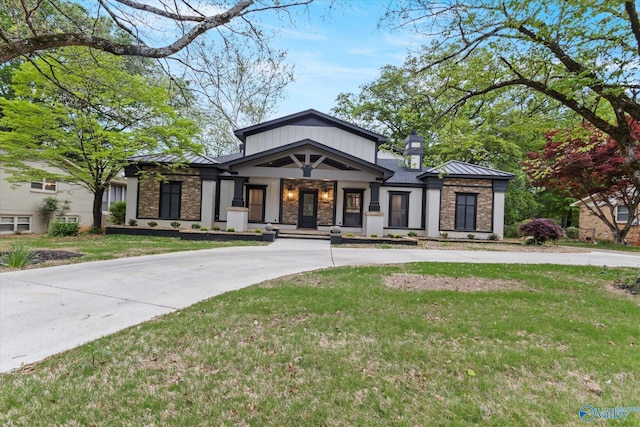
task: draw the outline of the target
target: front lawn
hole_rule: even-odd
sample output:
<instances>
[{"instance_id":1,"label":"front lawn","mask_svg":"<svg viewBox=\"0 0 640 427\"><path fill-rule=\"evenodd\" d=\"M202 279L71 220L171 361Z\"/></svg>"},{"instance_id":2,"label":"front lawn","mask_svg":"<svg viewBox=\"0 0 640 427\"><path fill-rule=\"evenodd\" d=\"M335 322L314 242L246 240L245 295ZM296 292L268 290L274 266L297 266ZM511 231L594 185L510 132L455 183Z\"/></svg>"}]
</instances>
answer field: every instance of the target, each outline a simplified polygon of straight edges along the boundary
<instances>
[{"instance_id":1,"label":"front lawn","mask_svg":"<svg viewBox=\"0 0 640 427\"><path fill-rule=\"evenodd\" d=\"M67 251L81 253L82 257L47 262L39 265L41 266L64 263L74 263L163 253L234 246L262 245L262 242L231 241L227 242L197 241L184 240L177 238L146 236L85 234L74 237L50 237L45 235L31 236L14 236L0 238L0 252L9 251L12 245L19 244L33 250L41 249Z\"/></svg>"},{"instance_id":2,"label":"front lawn","mask_svg":"<svg viewBox=\"0 0 640 427\"><path fill-rule=\"evenodd\" d=\"M577 412L584 404L599 407L639 406L640 374L640 297L619 292L611 283L637 276L637 271L594 267L420 263L388 267L345 267L291 276L226 294L56 356L17 372L0 376L0 425L435 425L483 426L584 425ZM640 413L630 413L624 425L640 425Z\"/></svg>"}]
</instances>

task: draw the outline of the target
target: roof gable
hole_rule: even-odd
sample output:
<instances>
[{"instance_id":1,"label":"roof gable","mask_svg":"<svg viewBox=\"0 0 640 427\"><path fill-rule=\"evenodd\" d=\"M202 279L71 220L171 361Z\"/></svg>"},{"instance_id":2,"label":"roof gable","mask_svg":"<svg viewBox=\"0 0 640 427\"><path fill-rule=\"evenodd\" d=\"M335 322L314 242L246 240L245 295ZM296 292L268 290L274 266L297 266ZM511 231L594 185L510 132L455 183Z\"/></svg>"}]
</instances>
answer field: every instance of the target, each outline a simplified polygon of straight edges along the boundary
<instances>
[{"instance_id":1,"label":"roof gable","mask_svg":"<svg viewBox=\"0 0 640 427\"><path fill-rule=\"evenodd\" d=\"M246 137L284 126L335 127L346 131L375 142L379 144L386 142L387 138L384 136L320 112L313 109L309 109L304 111L262 123L241 129L236 130L234 133L242 142L246 142Z\"/></svg>"}]
</instances>

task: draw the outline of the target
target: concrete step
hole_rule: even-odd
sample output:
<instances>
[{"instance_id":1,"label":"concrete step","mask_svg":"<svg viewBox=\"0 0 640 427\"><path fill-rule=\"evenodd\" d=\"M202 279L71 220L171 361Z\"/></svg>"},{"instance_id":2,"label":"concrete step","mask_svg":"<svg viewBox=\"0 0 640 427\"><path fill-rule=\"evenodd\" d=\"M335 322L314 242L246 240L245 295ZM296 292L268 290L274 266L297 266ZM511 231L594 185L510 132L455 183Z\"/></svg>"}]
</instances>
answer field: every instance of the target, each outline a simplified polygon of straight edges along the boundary
<instances>
[{"instance_id":1,"label":"concrete step","mask_svg":"<svg viewBox=\"0 0 640 427\"><path fill-rule=\"evenodd\" d=\"M278 238L300 239L317 240L330 240L329 232L320 232L316 230L279 230Z\"/></svg>"}]
</instances>

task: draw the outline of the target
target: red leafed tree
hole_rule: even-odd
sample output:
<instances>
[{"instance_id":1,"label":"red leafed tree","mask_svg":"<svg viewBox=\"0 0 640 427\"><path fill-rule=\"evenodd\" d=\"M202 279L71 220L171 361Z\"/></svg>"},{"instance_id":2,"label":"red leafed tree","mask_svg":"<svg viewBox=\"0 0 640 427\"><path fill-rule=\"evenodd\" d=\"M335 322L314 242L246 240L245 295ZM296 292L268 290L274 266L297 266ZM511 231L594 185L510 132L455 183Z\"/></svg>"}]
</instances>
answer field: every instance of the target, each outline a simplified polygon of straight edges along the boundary
<instances>
[{"instance_id":1,"label":"red leafed tree","mask_svg":"<svg viewBox=\"0 0 640 427\"><path fill-rule=\"evenodd\" d=\"M564 195L584 200L588 209L605 223L610 230L616 244L624 244L627 233L638 213L637 209L640 202L640 194L623 168L623 159L615 140L589 124L584 124L579 131L553 131L546 135L546 143L541 151L528 153L528 159L524 163L524 170L536 186L556 191ZM637 122L629 120L635 142L636 154L640 154L640 126ZM617 206L626 206L629 210L629 221L620 223L616 222L615 210Z\"/></svg>"}]
</instances>

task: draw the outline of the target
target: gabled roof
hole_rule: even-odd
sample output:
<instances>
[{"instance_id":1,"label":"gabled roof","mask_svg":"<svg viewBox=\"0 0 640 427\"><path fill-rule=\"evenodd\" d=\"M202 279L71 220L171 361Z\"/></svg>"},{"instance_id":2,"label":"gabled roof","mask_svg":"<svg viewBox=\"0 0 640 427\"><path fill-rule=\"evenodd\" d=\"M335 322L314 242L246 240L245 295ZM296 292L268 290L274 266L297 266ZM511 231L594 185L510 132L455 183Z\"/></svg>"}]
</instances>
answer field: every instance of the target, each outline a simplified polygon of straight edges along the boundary
<instances>
[{"instance_id":1,"label":"gabled roof","mask_svg":"<svg viewBox=\"0 0 640 427\"><path fill-rule=\"evenodd\" d=\"M304 111L241 129L234 131L234 133L242 142L246 142L246 138L252 135L288 125L311 126L323 126L336 127L352 133L380 144L386 142L387 138L384 136L373 132L312 109Z\"/></svg>"},{"instance_id":2,"label":"gabled roof","mask_svg":"<svg viewBox=\"0 0 640 427\"><path fill-rule=\"evenodd\" d=\"M385 185L390 185L394 184L403 185L411 185L424 186L424 182L417 178L424 171L409 169L403 165L402 160L394 159L378 159L378 164L394 172L394 175L385 182Z\"/></svg>"},{"instance_id":3,"label":"gabled roof","mask_svg":"<svg viewBox=\"0 0 640 427\"><path fill-rule=\"evenodd\" d=\"M507 172L458 161L451 160L440 166L427 168L425 172L418 176L419 179L430 177L443 175L450 178L474 178L506 180L511 180L515 178L515 175Z\"/></svg>"},{"instance_id":4,"label":"gabled roof","mask_svg":"<svg viewBox=\"0 0 640 427\"><path fill-rule=\"evenodd\" d=\"M128 160L134 162L144 164L165 164L184 161L190 165L197 166L214 166L220 164L220 162L210 157L206 156L189 153L186 153L183 157L173 154L161 154L141 155L129 157Z\"/></svg>"},{"instance_id":5,"label":"gabled roof","mask_svg":"<svg viewBox=\"0 0 640 427\"><path fill-rule=\"evenodd\" d=\"M220 169L228 169L234 166L256 161L298 148L305 147L312 147L329 154L337 158L346 160L351 163L377 171L383 174L384 179L391 177L394 172L386 168L376 164L368 162L352 155L343 152L315 141L309 139L305 139L296 142L264 151L225 162L220 165Z\"/></svg>"}]
</instances>

